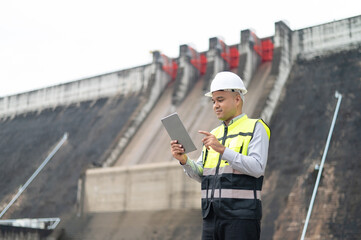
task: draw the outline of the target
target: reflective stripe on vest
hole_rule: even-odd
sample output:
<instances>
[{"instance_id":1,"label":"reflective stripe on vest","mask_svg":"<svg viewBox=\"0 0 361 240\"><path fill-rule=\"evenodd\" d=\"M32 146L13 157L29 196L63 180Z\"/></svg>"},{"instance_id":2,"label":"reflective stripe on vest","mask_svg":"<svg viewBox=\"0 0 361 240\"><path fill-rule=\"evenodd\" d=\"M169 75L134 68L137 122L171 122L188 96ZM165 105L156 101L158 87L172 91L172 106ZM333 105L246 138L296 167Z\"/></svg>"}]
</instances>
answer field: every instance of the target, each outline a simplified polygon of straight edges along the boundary
<instances>
[{"instance_id":1,"label":"reflective stripe on vest","mask_svg":"<svg viewBox=\"0 0 361 240\"><path fill-rule=\"evenodd\" d=\"M254 191L252 190L245 190L225 189L215 189L214 198L220 198L219 194L220 196L221 194L221 198L227 198L246 199L254 199ZM256 199L262 200L261 199L261 191L257 190L256 193ZM206 198L207 196L207 190L201 190L202 198ZM212 195L211 194L211 189L209 189L208 192L208 196Z\"/></svg>"}]
</instances>

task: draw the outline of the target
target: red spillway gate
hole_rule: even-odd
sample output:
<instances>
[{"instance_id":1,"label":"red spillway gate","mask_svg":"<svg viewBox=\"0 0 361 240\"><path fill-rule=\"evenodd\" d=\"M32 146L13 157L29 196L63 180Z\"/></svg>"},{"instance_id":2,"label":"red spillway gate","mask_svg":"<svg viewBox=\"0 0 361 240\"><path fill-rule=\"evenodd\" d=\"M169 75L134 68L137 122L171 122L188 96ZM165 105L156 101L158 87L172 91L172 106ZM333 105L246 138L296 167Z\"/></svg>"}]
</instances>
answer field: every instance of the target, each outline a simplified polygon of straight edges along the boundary
<instances>
[{"instance_id":1,"label":"red spillway gate","mask_svg":"<svg viewBox=\"0 0 361 240\"><path fill-rule=\"evenodd\" d=\"M273 58L273 53L274 45L270 38L262 40L262 53L261 58L262 56L262 62L271 61Z\"/></svg>"},{"instance_id":2,"label":"red spillway gate","mask_svg":"<svg viewBox=\"0 0 361 240\"><path fill-rule=\"evenodd\" d=\"M174 59L171 59L166 56L167 55L161 54L163 61L162 69L171 76L172 80L175 80L177 73L178 65Z\"/></svg>"},{"instance_id":3,"label":"red spillway gate","mask_svg":"<svg viewBox=\"0 0 361 240\"><path fill-rule=\"evenodd\" d=\"M255 40L254 46L253 48L256 53L261 57L262 61L263 62L272 61L273 57L273 53L274 45L271 39L271 38L262 39L260 42L255 36L253 36Z\"/></svg>"}]
</instances>

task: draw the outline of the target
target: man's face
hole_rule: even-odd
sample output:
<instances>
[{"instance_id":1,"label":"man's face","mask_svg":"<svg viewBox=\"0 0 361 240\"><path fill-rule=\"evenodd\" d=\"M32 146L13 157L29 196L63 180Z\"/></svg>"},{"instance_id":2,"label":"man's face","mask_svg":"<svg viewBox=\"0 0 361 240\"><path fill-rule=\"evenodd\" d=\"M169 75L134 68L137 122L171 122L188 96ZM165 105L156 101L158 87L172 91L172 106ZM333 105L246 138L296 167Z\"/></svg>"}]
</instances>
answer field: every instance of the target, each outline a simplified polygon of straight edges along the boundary
<instances>
[{"instance_id":1,"label":"man's face","mask_svg":"<svg viewBox=\"0 0 361 240\"><path fill-rule=\"evenodd\" d=\"M242 101L240 96L233 92L225 91L214 91L212 95L213 109L218 119L224 121L228 124L230 120L231 120L238 115L241 114L241 108L237 107L241 104L242 104L241 100Z\"/></svg>"}]
</instances>

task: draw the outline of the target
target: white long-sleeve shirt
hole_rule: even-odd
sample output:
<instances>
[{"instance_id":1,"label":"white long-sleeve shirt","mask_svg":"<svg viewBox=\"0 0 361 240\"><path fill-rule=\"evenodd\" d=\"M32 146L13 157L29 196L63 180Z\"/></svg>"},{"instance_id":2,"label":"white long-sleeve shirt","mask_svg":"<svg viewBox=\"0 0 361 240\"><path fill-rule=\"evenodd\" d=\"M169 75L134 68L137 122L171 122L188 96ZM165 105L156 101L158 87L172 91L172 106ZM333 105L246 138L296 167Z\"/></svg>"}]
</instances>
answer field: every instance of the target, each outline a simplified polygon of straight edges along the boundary
<instances>
[{"instance_id":1,"label":"white long-sleeve shirt","mask_svg":"<svg viewBox=\"0 0 361 240\"><path fill-rule=\"evenodd\" d=\"M226 160L232 168L244 174L252 176L257 178L264 175L265 169L267 163L269 140L267 133L261 122L257 122L255 128L253 136L248 146L248 155L243 155L228 148L226 148L223 154L222 159ZM187 175L191 178L199 182L200 182L203 174L203 160L202 153L196 162L188 158L186 164L182 165ZM229 125L233 124L233 121L243 116L245 114L241 114L232 120Z\"/></svg>"}]
</instances>

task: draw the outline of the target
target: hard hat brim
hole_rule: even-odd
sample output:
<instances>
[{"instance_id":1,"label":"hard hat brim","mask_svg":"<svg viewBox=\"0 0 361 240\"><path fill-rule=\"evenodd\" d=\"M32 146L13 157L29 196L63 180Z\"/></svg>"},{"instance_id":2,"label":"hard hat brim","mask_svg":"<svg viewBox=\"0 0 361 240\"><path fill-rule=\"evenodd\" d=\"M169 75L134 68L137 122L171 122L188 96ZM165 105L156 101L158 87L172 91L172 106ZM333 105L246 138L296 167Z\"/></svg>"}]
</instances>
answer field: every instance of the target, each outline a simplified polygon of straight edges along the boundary
<instances>
[{"instance_id":1,"label":"hard hat brim","mask_svg":"<svg viewBox=\"0 0 361 240\"><path fill-rule=\"evenodd\" d=\"M204 95L207 97L212 97L212 92L209 92Z\"/></svg>"},{"instance_id":2,"label":"hard hat brim","mask_svg":"<svg viewBox=\"0 0 361 240\"><path fill-rule=\"evenodd\" d=\"M248 92L246 89L240 89L243 96L244 95ZM209 92L204 95L204 96L208 97L212 97L212 92ZM220 89L219 91L221 91Z\"/></svg>"}]
</instances>

